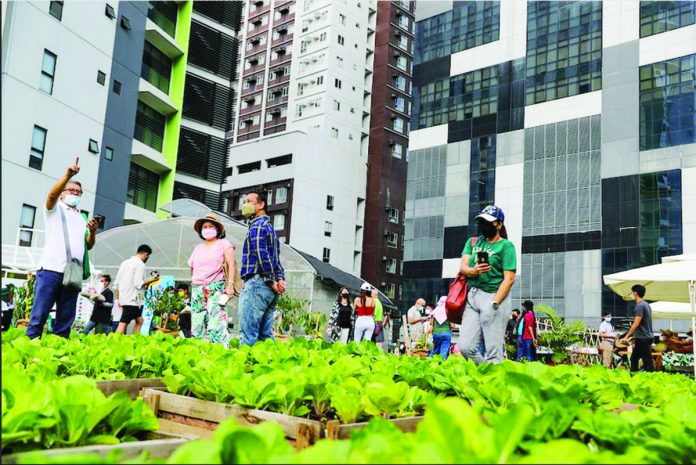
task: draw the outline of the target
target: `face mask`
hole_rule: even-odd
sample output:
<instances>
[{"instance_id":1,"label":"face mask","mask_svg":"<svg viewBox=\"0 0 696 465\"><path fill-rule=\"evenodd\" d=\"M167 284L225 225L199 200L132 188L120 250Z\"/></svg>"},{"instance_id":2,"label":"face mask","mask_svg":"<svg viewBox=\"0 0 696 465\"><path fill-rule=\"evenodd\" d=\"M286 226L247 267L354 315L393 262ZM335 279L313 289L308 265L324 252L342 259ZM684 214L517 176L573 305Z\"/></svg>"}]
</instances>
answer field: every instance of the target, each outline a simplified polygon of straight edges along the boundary
<instances>
[{"instance_id":1,"label":"face mask","mask_svg":"<svg viewBox=\"0 0 696 465\"><path fill-rule=\"evenodd\" d=\"M349 296L349 294L345 293L344 294L343 292L342 297L347 299Z\"/></svg>"},{"instance_id":2,"label":"face mask","mask_svg":"<svg viewBox=\"0 0 696 465\"><path fill-rule=\"evenodd\" d=\"M604 318L605 321L609 323L610 322L612 321L612 318L610 317L606 318Z\"/></svg>"},{"instance_id":3,"label":"face mask","mask_svg":"<svg viewBox=\"0 0 696 465\"><path fill-rule=\"evenodd\" d=\"M248 218L254 216L256 212L255 208L252 204L246 203L245 202L242 206L241 210L243 215Z\"/></svg>"},{"instance_id":4,"label":"face mask","mask_svg":"<svg viewBox=\"0 0 696 465\"><path fill-rule=\"evenodd\" d=\"M478 221L478 232L482 235L487 239L493 238L497 234L497 229L492 223L485 221Z\"/></svg>"},{"instance_id":5,"label":"face mask","mask_svg":"<svg viewBox=\"0 0 696 465\"><path fill-rule=\"evenodd\" d=\"M64 199L64 203L71 207L75 207L80 204L81 198L81 197L76 195L70 194L66 195Z\"/></svg>"},{"instance_id":6,"label":"face mask","mask_svg":"<svg viewBox=\"0 0 696 465\"><path fill-rule=\"evenodd\" d=\"M217 230L214 228L206 228L202 230L201 235L207 240L212 239L217 237Z\"/></svg>"}]
</instances>

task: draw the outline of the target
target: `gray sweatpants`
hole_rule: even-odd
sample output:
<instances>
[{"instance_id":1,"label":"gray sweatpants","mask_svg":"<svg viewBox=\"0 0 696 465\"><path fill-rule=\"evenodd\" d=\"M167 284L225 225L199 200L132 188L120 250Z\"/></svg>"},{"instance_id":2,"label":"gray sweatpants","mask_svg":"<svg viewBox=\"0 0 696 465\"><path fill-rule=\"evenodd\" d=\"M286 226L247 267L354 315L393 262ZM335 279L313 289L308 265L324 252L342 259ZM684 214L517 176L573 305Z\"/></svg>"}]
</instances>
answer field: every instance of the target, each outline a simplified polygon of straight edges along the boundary
<instances>
[{"instance_id":1,"label":"gray sweatpants","mask_svg":"<svg viewBox=\"0 0 696 465\"><path fill-rule=\"evenodd\" d=\"M468 292L467 301L460 329L459 348L462 355L473 360L477 365L484 362L500 363L503 361L505 352L504 343L505 330L511 310L511 302L509 294L495 311L491 305L495 293L487 293L477 288L471 287ZM485 346L485 358L477 351L482 338Z\"/></svg>"}]
</instances>

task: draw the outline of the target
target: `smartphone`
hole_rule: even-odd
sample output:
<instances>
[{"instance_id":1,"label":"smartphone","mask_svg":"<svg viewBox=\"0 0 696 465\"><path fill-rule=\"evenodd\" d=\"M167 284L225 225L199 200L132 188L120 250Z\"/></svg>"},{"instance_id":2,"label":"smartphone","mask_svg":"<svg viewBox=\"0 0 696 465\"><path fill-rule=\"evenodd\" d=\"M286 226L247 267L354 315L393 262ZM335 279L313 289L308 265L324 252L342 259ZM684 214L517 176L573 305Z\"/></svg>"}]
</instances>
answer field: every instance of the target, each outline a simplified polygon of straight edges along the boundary
<instances>
[{"instance_id":1,"label":"smartphone","mask_svg":"<svg viewBox=\"0 0 696 465\"><path fill-rule=\"evenodd\" d=\"M229 296L226 294L224 293L220 295L218 303L222 306L225 306L229 300Z\"/></svg>"},{"instance_id":2,"label":"smartphone","mask_svg":"<svg viewBox=\"0 0 696 465\"><path fill-rule=\"evenodd\" d=\"M489 264L489 255L487 251L478 251L477 254L477 260L476 258L477 263L488 264Z\"/></svg>"},{"instance_id":3,"label":"smartphone","mask_svg":"<svg viewBox=\"0 0 696 465\"><path fill-rule=\"evenodd\" d=\"M104 228L105 218L103 215L94 215L94 219L97 220L98 226L98 228L102 229Z\"/></svg>"}]
</instances>

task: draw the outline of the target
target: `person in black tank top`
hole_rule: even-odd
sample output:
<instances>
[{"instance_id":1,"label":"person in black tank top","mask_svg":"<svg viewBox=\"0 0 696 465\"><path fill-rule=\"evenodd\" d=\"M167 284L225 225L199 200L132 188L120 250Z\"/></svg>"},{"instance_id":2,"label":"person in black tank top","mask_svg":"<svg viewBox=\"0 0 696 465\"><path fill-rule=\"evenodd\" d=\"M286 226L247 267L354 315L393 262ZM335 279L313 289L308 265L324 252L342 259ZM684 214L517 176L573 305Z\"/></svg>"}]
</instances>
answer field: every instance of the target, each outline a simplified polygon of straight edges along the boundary
<instances>
[{"instance_id":1,"label":"person in black tank top","mask_svg":"<svg viewBox=\"0 0 696 465\"><path fill-rule=\"evenodd\" d=\"M342 287L339 291L336 301L334 303L327 328L327 332L332 342L340 341L344 343L348 341L354 325L354 316L353 309L350 303L350 293L346 287Z\"/></svg>"}]
</instances>

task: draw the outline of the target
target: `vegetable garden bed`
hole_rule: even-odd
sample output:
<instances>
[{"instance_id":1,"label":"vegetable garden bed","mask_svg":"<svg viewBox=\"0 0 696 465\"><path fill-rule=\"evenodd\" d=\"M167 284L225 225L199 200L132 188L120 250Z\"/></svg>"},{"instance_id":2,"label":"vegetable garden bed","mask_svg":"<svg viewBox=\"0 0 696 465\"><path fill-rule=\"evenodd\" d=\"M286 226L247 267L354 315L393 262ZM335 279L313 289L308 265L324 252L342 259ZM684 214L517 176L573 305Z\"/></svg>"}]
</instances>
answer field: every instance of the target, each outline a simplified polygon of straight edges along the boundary
<instances>
[{"instance_id":1,"label":"vegetable garden bed","mask_svg":"<svg viewBox=\"0 0 696 465\"><path fill-rule=\"evenodd\" d=\"M165 385L162 383L161 378L140 378L138 379L108 380L103 380L97 381L97 387L107 396L119 391L125 391L131 399L135 399L140 395L140 391L144 388L165 388Z\"/></svg>"}]
</instances>

